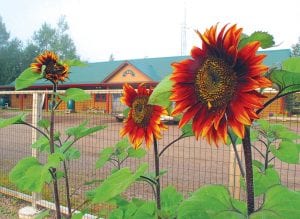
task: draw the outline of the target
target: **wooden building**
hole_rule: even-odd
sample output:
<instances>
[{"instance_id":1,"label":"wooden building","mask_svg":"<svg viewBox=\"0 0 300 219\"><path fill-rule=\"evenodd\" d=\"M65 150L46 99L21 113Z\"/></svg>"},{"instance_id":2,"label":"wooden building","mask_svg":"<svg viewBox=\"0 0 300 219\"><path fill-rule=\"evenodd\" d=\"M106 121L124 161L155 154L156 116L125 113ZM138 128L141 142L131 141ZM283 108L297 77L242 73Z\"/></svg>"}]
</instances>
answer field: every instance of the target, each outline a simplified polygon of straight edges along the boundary
<instances>
[{"instance_id":1,"label":"wooden building","mask_svg":"<svg viewBox=\"0 0 300 219\"><path fill-rule=\"evenodd\" d=\"M172 72L171 63L179 61L190 57L187 56L176 56L174 57L150 58L126 60L122 60L103 62L89 63L84 67L72 67L69 79L64 83L59 85L59 89L63 90L72 87L76 87L88 90L105 90L122 89L123 84L126 82L136 87L140 83L145 83L152 86L157 85L164 77ZM83 103L75 103L75 107L76 111L85 111L91 106L102 110L109 113L116 111L113 103L119 102L120 94L99 93L95 93L90 101ZM266 50L259 53L268 54L264 62L268 67L280 67L282 61L290 57L291 53L289 49L283 49L279 50ZM31 107L32 98L31 95L19 94L19 95L10 95L10 107L14 108L27 109ZM29 90L52 90L52 84L45 80L39 80L32 86L26 89ZM274 113L283 113L283 103L279 101L276 109L274 109ZM14 83L4 86L0 86L0 90L14 90ZM44 107L46 109L49 105L49 97L46 97ZM64 110L67 106L66 104L62 104L59 109ZM269 96L275 95L270 93Z\"/></svg>"}]
</instances>

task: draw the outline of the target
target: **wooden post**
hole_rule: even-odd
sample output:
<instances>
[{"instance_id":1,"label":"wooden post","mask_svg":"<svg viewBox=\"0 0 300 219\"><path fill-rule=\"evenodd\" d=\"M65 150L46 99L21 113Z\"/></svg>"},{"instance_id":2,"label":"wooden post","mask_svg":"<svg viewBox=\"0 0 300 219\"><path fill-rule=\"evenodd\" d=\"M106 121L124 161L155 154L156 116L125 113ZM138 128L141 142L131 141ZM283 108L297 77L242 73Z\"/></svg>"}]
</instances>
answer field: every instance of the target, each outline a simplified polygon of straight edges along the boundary
<instances>
[{"instance_id":1,"label":"wooden post","mask_svg":"<svg viewBox=\"0 0 300 219\"><path fill-rule=\"evenodd\" d=\"M43 99L44 99L41 93L33 93L32 100L32 125L36 127L38 122L42 117L42 115ZM37 201L41 200L41 196L39 193L33 192L32 195L32 205L35 209L37 206L36 206ZM39 135L39 133L34 129L32 129L32 143L33 143L38 139ZM32 148L32 155L33 157L37 157L38 156L38 152L37 149Z\"/></svg>"},{"instance_id":2,"label":"wooden post","mask_svg":"<svg viewBox=\"0 0 300 219\"><path fill-rule=\"evenodd\" d=\"M236 199L240 199L240 188L241 190L240 184L240 180L241 174L237 160L235 154L234 150L232 146L230 146L230 152L229 171L229 189L232 196L233 197ZM241 144L237 144L239 145L236 145L239 156L241 157L242 152L241 151Z\"/></svg>"}]
</instances>

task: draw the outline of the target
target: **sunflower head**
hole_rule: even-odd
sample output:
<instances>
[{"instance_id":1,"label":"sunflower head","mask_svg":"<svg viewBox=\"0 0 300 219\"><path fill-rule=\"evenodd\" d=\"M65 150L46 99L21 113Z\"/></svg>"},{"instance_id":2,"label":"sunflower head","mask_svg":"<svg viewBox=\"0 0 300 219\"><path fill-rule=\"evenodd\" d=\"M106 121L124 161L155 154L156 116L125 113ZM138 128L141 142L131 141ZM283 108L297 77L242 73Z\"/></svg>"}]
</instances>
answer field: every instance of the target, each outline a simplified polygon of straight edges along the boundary
<instances>
[{"instance_id":1,"label":"sunflower head","mask_svg":"<svg viewBox=\"0 0 300 219\"><path fill-rule=\"evenodd\" d=\"M166 129L166 126L161 122L160 117L167 114L167 111L163 107L155 105L149 105L148 100L153 90L151 88L147 89L143 85L139 85L136 91L131 85L125 84L123 88L123 97L121 98L121 102L126 105L130 108L129 112L128 117L124 122L124 126L120 131L121 136L128 135L130 141L135 148L139 148L144 139L146 144L149 149L151 143L153 142L153 138L157 139L161 138L161 130Z\"/></svg>"},{"instance_id":2,"label":"sunflower head","mask_svg":"<svg viewBox=\"0 0 300 219\"><path fill-rule=\"evenodd\" d=\"M53 83L64 82L67 77L68 79L69 71L69 66L65 64L62 64L58 62L58 58L56 54L50 51L45 51L45 52L36 57L35 62L31 64L31 69L35 72L40 74L44 74L44 77L48 80L52 81ZM44 68L44 73L43 71Z\"/></svg>"},{"instance_id":3,"label":"sunflower head","mask_svg":"<svg viewBox=\"0 0 300 219\"><path fill-rule=\"evenodd\" d=\"M197 31L202 43L202 48L194 47L191 52L191 59L187 59L177 63L173 63L173 72L171 78L173 85L171 99L176 103L173 114L184 113L179 125L182 126L192 119L192 127L197 139L200 137L206 137L208 141L218 143L219 140L226 142L228 125L239 137L243 138L244 134L245 125L250 125L254 119L258 118L256 110L262 107L262 95L256 91L258 88L269 87L273 84L266 78L262 75L269 69L262 62L266 55L256 54L260 44L259 42L251 42L247 44L242 48L238 48L242 30L235 25L222 27L220 31L217 31L217 24L208 29L203 34Z\"/></svg>"}]
</instances>

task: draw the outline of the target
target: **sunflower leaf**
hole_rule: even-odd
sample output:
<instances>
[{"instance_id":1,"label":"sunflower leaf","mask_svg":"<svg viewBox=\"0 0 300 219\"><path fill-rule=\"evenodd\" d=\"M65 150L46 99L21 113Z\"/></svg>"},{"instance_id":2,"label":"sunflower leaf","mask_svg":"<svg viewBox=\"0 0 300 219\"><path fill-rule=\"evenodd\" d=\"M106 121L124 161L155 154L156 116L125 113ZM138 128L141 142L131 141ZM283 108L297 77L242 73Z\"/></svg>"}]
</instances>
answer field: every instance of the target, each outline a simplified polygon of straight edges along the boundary
<instances>
[{"instance_id":1,"label":"sunflower leaf","mask_svg":"<svg viewBox=\"0 0 300 219\"><path fill-rule=\"evenodd\" d=\"M253 166L253 173L254 189L254 193L255 197L256 197L263 194L272 186L280 184L280 178L277 172L274 168L269 168L264 171L262 171L259 167L255 166ZM245 188L245 182L241 177L241 185L244 190Z\"/></svg>"},{"instance_id":2,"label":"sunflower leaf","mask_svg":"<svg viewBox=\"0 0 300 219\"><path fill-rule=\"evenodd\" d=\"M261 48L265 49L268 48L273 47L275 44L273 36L266 32L258 31L256 31L249 36L245 36L240 40L239 44L239 48L243 48L246 44L251 43L249 42L259 41L260 43Z\"/></svg>"},{"instance_id":3,"label":"sunflower leaf","mask_svg":"<svg viewBox=\"0 0 300 219\"><path fill-rule=\"evenodd\" d=\"M11 171L9 174L9 177L10 181L14 183L19 189L24 191L39 192L42 190L44 183L49 183L50 182L52 178L48 168L50 167L47 165L43 166L37 159L38 158L30 157L26 157L28 158L21 159L17 164ZM52 161L51 160L50 164L55 164L56 167L58 165Z\"/></svg>"},{"instance_id":4,"label":"sunflower leaf","mask_svg":"<svg viewBox=\"0 0 300 219\"><path fill-rule=\"evenodd\" d=\"M192 123L189 123L185 125L181 128L182 134L184 137L189 137L194 136L194 133L192 129Z\"/></svg>"},{"instance_id":5,"label":"sunflower leaf","mask_svg":"<svg viewBox=\"0 0 300 219\"><path fill-rule=\"evenodd\" d=\"M147 163L143 163L135 173L132 173L129 168L123 168L115 172L106 179L100 186L93 190L92 204L93 203L101 203L106 202L112 199L122 193L133 183L145 172L148 167Z\"/></svg>"},{"instance_id":6,"label":"sunflower leaf","mask_svg":"<svg viewBox=\"0 0 300 219\"><path fill-rule=\"evenodd\" d=\"M172 84L173 84L169 77L172 75L168 75L156 86L149 98L148 103L148 104L153 105L157 105L161 106L165 108L169 108L171 105L171 101L169 100L171 95Z\"/></svg>"},{"instance_id":7,"label":"sunflower leaf","mask_svg":"<svg viewBox=\"0 0 300 219\"><path fill-rule=\"evenodd\" d=\"M245 203L241 202L238 203L233 201L228 190L225 186L217 185L208 185L202 187L193 193L191 197L181 203L178 209L178 219L189 218L223 218L225 217L221 217L226 215L225 219L226 218L246 218L245 214ZM195 215L199 216L200 217L195 217Z\"/></svg>"},{"instance_id":8,"label":"sunflower leaf","mask_svg":"<svg viewBox=\"0 0 300 219\"><path fill-rule=\"evenodd\" d=\"M282 63L282 69L280 70L273 70L270 74L270 79L271 79L273 83L277 84L278 88L279 88L280 96L282 96L286 94L295 92L300 91L300 58L298 57L293 57L286 60Z\"/></svg>"},{"instance_id":9,"label":"sunflower leaf","mask_svg":"<svg viewBox=\"0 0 300 219\"><path fill-rule=\"evenodd\" d=\"M260 210L250 215L250 219L273 218L278 219L282 218L293 219L300 218L300 193L295 191L292 191L285 187L281 185L277 185L272 187L266 192L265 200L263 205L260 209Z\"/></svg>"},{"instance_id":10,"label":"sunflower leaf","mask_svg":"<svg viewBox=\"0 0 300 219\"><path fill-rule=\"evenodd\" d=\"M270 150L273 154L276 157L282 161L287 163L294 164L299 164L299 145L293 142L289 141L284 141L280 142L279 146L277 149L274 145L270 145Z\"/></svg>"},{"instance_id":11,"label":"sunflower leaf","mask_svg":"<svg viewBox=\"0 0 300 219\"><path fill-rule=\"evenodd\" d=\"M10 118L4 119L0 118L0 128L3 128L13 124L22 124L25 119L25 115L26 114L22 113L18 115Z\"/></svg>"},{"instance_id":12,"label":"sunflower leaf","mask_svg":"<svg viewBox=\"0 0 300 219\"><path fill-rule=\"evenodd\" d=\"M27 68L19 75L15 82L15 88L16 90L20 90L28 87L34 84L37 80L42 78L43 76L44 75L34 72L33 72L31 68Z\"/></svg>"},{"instance_id":13,"label":"sunflower leaf","mask_svg":"<svg viewBox=\"0 0 300 219\"><path fill-rule=\"evenodd\" d=\"M57 94L63 101L68 102L69 100L78 101L83 101L90 100L91 98L90 94L86 93L84 90L77 88L70 88L65 91L65 94Z\"/></svg>"}]
</instances>

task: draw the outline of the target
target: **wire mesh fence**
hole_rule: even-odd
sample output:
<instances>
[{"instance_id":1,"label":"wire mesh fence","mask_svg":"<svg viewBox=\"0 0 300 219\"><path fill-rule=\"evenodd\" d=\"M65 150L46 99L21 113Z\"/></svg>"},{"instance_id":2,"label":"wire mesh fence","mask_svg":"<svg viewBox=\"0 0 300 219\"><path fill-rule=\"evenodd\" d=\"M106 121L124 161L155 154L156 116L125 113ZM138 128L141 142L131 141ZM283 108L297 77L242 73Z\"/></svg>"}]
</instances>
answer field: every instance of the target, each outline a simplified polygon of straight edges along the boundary
<instances>
[{"instance_id":1,"label":"wire mesh fence","mask_svg":"<svg viewBox=\"0 0 300 219\"><path fill-rule=\"evenodd\" d=\"M71 200L73 208L80 206L86 198L85 193L99 184L90 182L105 179L113 167L109 165L97 170L95 164L99 157L99 152L106 147L114 145L121 139L119 133L123 123L114 116L121 112L124 108L119 101L121 90L110 91L95 90L89 91L92 95L92 100L80 103L74 102L63 103L57 110L55 117L55 131L61 133L62 138L66 137L64 131L68 128L78 125L84 121L88 121L88 126L106 125L107 128L77 141L74 146L81 152L80 158L67 162L71 194ZM161 169L168 171L162 177L162 187L172 185L186 196L191 192L206 184L222 184L227 186L236 198L244 199L244 194L240 184L240 174L233 150L228 145L211 146L204 140L196 140L192 136L176 142L162 155L160 163ZM32 141L35 140L32 129L23 125L13 125L0 130L0 192L19 191L8 179L9 172L19 160L27 156L36 155L41 161L45 161L45 155L37 152L31 148ZM1 95L3 99L0 112L0 118L7 118L25 111L27 123L33 123L36 118L34 107L42 107L41 117L46 119L50 117L49 109L51 105L47 93L39 91L40 97L38 101L33 98L38 92L25 91L27 92L2 92ZM267 108L262 117L272 123L283 124L300 134L297 99L293 97L292 106L285 105L288 101L278 100ZM286 164L274 158L275 168L279 171L282 183L295 190L300 190L300 169L299 165ZM152 187L144 183L136 183L124 194L129 197L137 197L145 199L153 199ZM176 124L168 124L168 130L163 132L163 138L158 141L160 151L176 138L181 135L181 131ZM149 148L146 157L141 160L130 159L122 165L135 169L142 161L150 164L149 172L153 171L154 165L152 148ZM52 202L52 187L49 185L44 188L42 193L34 198ZM66 204L65 197L64 181L60 180L62 206ZM107 210L110 206L91 206L91 213L101 210ZM27 194L20 191L18 198L28 199ZM258 158L258 154L254 152L254 158ZM268 93L269 97L275 93Z\"/></svg>"}]
</instances>

